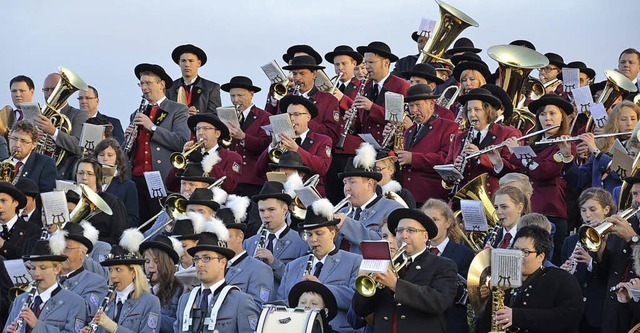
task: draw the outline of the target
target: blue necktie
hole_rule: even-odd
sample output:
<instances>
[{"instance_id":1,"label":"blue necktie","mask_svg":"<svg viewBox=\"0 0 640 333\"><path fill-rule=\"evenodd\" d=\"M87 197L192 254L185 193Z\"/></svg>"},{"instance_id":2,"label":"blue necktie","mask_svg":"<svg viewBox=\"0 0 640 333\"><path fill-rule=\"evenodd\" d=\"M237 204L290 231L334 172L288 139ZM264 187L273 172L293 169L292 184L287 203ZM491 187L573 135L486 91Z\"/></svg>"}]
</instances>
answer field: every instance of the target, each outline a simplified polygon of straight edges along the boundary
<instances>
[{"instance_id":1,"label":"blue necktie","mask_svg":"<svg viewBox=\"0 0 640 333\"><path fill-rule=\"evenodd\" d=\"M321 272L322 266L323 268L323 263L321 262L317 262L319 263L316 263L313 275L318 278Z\"/></svg>"}]
</instances>

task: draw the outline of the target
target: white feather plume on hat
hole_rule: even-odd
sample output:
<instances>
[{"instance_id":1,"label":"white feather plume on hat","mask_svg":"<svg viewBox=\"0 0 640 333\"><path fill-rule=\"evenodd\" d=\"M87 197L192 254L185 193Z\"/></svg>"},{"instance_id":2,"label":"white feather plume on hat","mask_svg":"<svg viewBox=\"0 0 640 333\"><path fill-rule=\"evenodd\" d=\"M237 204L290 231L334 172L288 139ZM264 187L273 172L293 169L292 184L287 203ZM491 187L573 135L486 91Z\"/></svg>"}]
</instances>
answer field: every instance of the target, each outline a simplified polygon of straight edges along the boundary
<instances>
[{"instance_id":1,"label":"white feather plume on hat","mask_svg":"<svg viewBox=\"0 0 640 333\"><path fill-rule=\"evenodd\" d=\"M390 191L396 193L400 191L401 191L402 187L398 182L394 180L390 180L388 183L382 186L382 192L385 193L389 192Z\"/></svg>"},{"instance_id":2,"label":"white feather plume on hat","mask_svg":"<svg viewBox=\"0 0 640 333\"><path fill-rule=\"evenodd\" d=\"M294 198L297 196L295 192L296 189L301 189L304 185L304 183L302 178L299 174L295 173L292 173L288 178L284 185L284 189L287 194L289 194L290 197Z\"/></svg>"},{"instance_id":3,"label":"white feather plume on hat","mask_svg":"<svg viewBox=\"0 0 640 333\"><path fill-rule=\"evenodd\" d=\"M93 245L95 245L98 240L99 236L99 231L89 222L85 220L82 220L80 224L83 228L84 229L83 234L84 237L90 240Z\"/></svg>"},{"instance_id":4,"label":"white feather plume on hat","mask_svg":"<svg viewBox=\"0 0 640 333\"><path fill-rule=\"evenodd\" d=\"M122 235L120 240L119 245L131 253L138 253L140 244L144 241L144 236L138 229L134 228L129 228L124 231Z\"/></svg>"},{"instance_id":5,"label":"white feather plume on hat","mask_svg":"<svg viewBox=\"0 0 640 333\"><path fill-rule=\"evenodd\" d=\"M228 199L228 193L221 188L216 186L212 187L213 201L217 202L218 204L223 205Z\"/></svg>"},{"instance_id":6,"label":"white feather plume on hat","mask_svg":"<svg viewBox=\"0 0 640 333\"><path fill-rule=\"evenodd\" d=\"M248 208L251 202L249 198L245 196L229 195L227 202L225 207L230 209L234 216L235 223L242 223L246 220Z\"/></svg>"},{"instance_id":7,"label":"white feather plume on hat","mask_svg":"<svg viewBox=\"0 0 640 333\"><path fill-rule=\"evenodd\" d=\"M215 165L221 161L221 159L217 151L213 151L206 155L201 162L201 165L204 172L208 174L210 173L214 165Z\"/></svg>"},{"instance_id":8,"label":"white feather plume on hat","mask_svg":"<svg viewBox=\"0 0 640 333\"><path fill-rule=\"evenodd\" d=\"M52 235L49 240L49 245L51 253L51 254L56 255L62 255L66 246L65 236L69 233L65 230L59 230L52 234Z\"/></svg>"},{"instance_id":9,"label":"white feather plume on hat","mask_svg":"<svg viewBox=\"0 0 640 333\"><path fill-rule=\"evenodd\" d=\"M334 207L328 199L324 198L321 199L314 202L313 201L312 207L314 214L315 214L324 218L328 220L333 220L334 218Z\"/></svg>"},{"instance_id":10,"label":"white feather plume on hat","mask_svg":"<svg viewBox=\"0 0 640 333\"><path fill-rule=\"evenodd\" d=\"M205 221L204 217L200 214L195 212L187 212L187 217L191 220L194 231L194 234L199 234L204 231L205 225Z\"/></svg>"},{"instance_id":11,"label":"white feather plume on hat","mask_svg":"<svg viewBox=\"0 0 640 333\"><path fill-rule=\"evenodd\" d=\"M174 250L178 255L178 257L181 257L184 253L184 249L181 242L179 240L172 236L168 236L169 240L171 241L172 247Z\"/></svg>"},{"instance_id":12,"label":"white feather plume on hat","mask_svg":"<svg viewBox=\"0 0 640 333\"><path fill-rule=\"evenodd\" d=\"M370 144L364 141L356 151L356 155L353 159L353 163L356 168L360 168L364 169L368 171L372 171L375 167L376 157L377 154L375 148Z\"/></svg>"},{"instance_id":13,"label":"white feather plume on hat","mask_svg":"<svg viewBox=\"0 0 640 333\"><path fill-rule=\"evenodd\" d=\"M213 218L205 222L205 226L203 232L208 232L216 234L218 238L218 240L222 241L227 242L229 238L229 233L228 229L224 225L224 224L219 218Z\"/></svg>"}]
</instances>

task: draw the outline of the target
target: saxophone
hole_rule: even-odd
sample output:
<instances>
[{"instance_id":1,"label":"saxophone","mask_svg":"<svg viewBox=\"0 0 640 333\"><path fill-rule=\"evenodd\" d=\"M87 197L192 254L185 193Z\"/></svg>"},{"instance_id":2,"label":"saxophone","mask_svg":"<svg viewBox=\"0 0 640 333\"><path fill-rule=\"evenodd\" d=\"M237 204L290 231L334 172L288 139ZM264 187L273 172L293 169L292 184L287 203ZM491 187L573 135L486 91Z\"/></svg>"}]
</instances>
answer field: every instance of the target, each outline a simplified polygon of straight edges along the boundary
<instances>
[{"instance_id":1,"label":"saxophone","mask_svg":"<svg viewBox=\"0 0 640 333\"><path fill-rule=\"evenodd\" d=\"M33 302L37 291L37 282L38 281L34 280L31 283L31 289L27 298L23 306L23 309L30 308L31 308ZM18 317L15 321L17 326L16 328L16 332L21 332L21 329L24 324L24 318L20 317Z\"/></svg>"},{"instance_id":2,"label":"saxophone","mask_svg":"<svg viewBox=\"0 0 640 333\"><path fill-rule=\"evenodd\" d=\"M103 311L103 312L107 310L107 306L115 292L115 287L113 283L109 288L107 293L96 313ZM90 331L92 333L96 332L96 331L98 327L98 323L94 320L96 319L91 319L93 320L89 323Z\"/></svg>"},{"instance_id":3,"label":"saxophone","mask_svg":"<svg viewBox=\"0 0 640 333\"><path fill-rule=\"evenodd\" d=\"M350 109L351 115L345 122L343 133L342 131L338 144L337 143L336 148L341 150L344 149L344 145L347 137L355 121L357 114L357 108L353 104ZM356 99L364 94L364 90L370 75L370 73L367 73L362 81L360 87L354 100Z\"/></svg>"},{"instance_id":4,"label":"saxophone","mask_svg":"<svg viewBox=\"0 0 640 333\"><path fill-rule=\"evenodd\" d=\"M124 151L127 156L131 151L136 140L138 134L139 128L139 126L133 126L133 124L128 125L133 127L133 128L129 135L128 134L125 138ZM147 101L143 96L139 107L137 111L136 110L136 114L143 113L145 110L148 102Z\"/></svg>"},{"instance_id":5,"label":"saxophone","mask_svg":"<svg viewBox=\"0 0 640 333\"><path fill-rule=\"evenodd\" d=\"M492 308L491 319L492 317L491 324L491 333L495 333L506 332L502 325L497 323L496 318L496 314L498 310L504 308L504 299L505 293L504 289L499 287L494 291L492 293Z\"/></svg>"}]
</instances>

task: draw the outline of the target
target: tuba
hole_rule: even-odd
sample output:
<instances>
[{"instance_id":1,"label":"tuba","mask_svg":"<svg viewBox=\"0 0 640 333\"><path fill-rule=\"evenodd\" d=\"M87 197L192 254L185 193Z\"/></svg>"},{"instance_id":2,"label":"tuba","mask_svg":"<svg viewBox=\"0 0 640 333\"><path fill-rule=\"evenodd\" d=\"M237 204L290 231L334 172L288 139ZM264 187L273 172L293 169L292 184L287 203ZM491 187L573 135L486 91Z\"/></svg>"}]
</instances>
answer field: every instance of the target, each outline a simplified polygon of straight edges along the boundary
<instances>
[{"instance_id":1,"label":"tuba","mask_svg":"<svg viewBox=\"0 0 640 333\"><path fill-rule=\"evenodd\" d=\"M452 64L449 60L441 57L462 31L471 26L479 28L479 24L473 19L464 13L440 0L435 0L439 7L440 11L440 17L428 41L421 52L416 63L423 63L438 62Z\"/></svg>"},{"instance_id":2,"label":"tuba","mask_svg":"<svg viewBox=\"0 0 640 333\"><path fill-rule=\"evenodd\" d=\"M87 84L77 75L65 67L60 66L58 69L61 78L48 99L45 106L41 111L42 115L51 120L52 124L60 131L69 134L72 130L72 126L71 122L66 115L62 114L60 110L70 96L78 90L86 91L88 88ZM35 151L53 158L57 166L61 164L67 152L59 146L58 148L50 135L44 135L39 138Z\"/></svg>"},{"instance_id":3,"label":"tuba","mask_svg":"<svg viewBox=\"0 0 640 333\"><path fill-rule=\"evenodd\" d=\"M113 215L112 211L108 204L95 192L90 188L83 184L79 184L82 191L82 196L80 201L78 204L70 214L70 222L75 223L79 223L83 220L89 220L94 216L102 212L108 215Z\"/></svg>"},{"instance_id":4,"label":"tuba","mask_svg":"<svg viewBox=\"0 0 640 333\"><path fill-rule=\"evenodd\" d=\"M606 70L604 73L607 79L605 86L597 101L596 100L595 104L602 103L605 109L606 110L612 107L616 99L621 96L627 93L632 92L637 92L637 88L634 83L624 75L614 70Z\"/></svg>"}]
</instances>

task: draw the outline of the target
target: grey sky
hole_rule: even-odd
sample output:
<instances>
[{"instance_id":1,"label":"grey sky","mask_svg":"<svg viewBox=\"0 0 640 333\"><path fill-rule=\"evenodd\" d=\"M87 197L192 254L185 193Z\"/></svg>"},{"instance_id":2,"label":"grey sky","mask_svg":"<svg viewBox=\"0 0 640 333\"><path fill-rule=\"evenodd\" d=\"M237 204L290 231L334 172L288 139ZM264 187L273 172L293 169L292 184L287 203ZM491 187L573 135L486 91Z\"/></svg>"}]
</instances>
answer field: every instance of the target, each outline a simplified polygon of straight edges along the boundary
<instances>
[{"instance_id":1,"label":"grey sky","mask_svg":"<svg viewBox=\"0 0 640 333\"><path fill-rule=\"evenodd\" d=\"M236 75L247 75L266 90L269 83L259 67L275 58L282 66L281 56L288 46L303 43L311 45L323 55L339 44L365 45L374 40L384 41L401 57L417 51L410 35L417 27L422 17L438 19L438 7L433 0L407 1L358 0L292 1L278 0L212 1L201 0L169 1L165 0L139 1L114 0L106 1L4 1L0 13L3 23L0 40L4 41L3 64L0 68L0 78L5 82L0 95L0 107L11 102L8 83L13 76L24 74L34 79L36 86L36 101L43 101L41 90L44 77L61 65L68 67L100 91L100 111L121 118L124 127L128 124L128 115L138 107L141 95L132 69L139 63L146 62L161 64L174 79L180 75L178 66L172 62L170 54L175 46L187 43L197 44L207 52L209 60L199 73L204 77L223 84ZM471 38L483 51L481 55L493 70L497 64L486 55L486 49L492 45L506 44L515 39L529 39L541 53L552 51L561 54L566 62L580 59L596 70L598 82L603 79L602 70L615 68L620 51L628 47L640 48L637 32L639 0L449 0L450 4L474 18L481 27L467 29L460 35ZM254 100L258 106L264 107L265 95L264 90ZM223 105L230 104L228 94L222 92ZM75 95L70 98L71 105L77 106ZM326 73L333 75L333 69L330 65Z\"/></svg>"}]
</instances>

